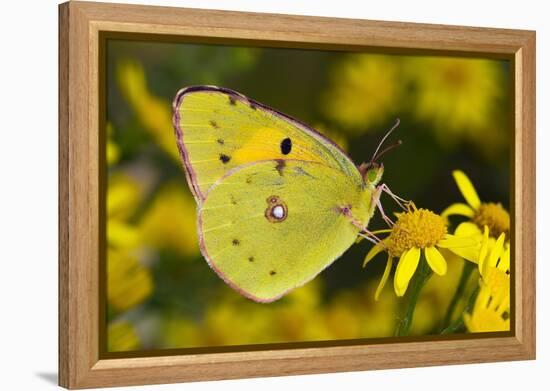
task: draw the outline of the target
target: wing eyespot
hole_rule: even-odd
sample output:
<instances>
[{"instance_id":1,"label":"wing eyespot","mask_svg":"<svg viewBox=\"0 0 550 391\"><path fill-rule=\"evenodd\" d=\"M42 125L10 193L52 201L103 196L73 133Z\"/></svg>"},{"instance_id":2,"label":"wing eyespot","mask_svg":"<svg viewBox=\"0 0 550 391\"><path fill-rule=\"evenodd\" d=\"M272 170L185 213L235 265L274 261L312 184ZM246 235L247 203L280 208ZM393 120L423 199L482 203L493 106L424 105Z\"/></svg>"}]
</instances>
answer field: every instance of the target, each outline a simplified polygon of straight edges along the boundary
<instances>
[{"instance_id":1,"label":"wing eyespot","mask_svg":"<svg viewBox=\"0 0 550 391\"><path fill-rule=\"evenodd\" d=\"M266 199L268 206L265 211L265 216L268 221L275 223L279 222L283 222L287 218L288 214L288 208L286 204L276 195L271 196Z\"/></svg>"}]
</instances>

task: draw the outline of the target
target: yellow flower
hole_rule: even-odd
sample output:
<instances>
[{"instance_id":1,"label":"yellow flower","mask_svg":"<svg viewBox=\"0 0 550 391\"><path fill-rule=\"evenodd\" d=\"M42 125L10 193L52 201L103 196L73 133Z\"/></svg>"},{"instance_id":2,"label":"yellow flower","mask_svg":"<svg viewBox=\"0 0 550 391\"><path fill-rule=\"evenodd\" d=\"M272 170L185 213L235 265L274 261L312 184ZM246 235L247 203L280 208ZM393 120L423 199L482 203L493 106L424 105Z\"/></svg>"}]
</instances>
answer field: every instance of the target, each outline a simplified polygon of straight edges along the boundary
<instances>
[{"instance_id":1,"label":"yellow flower","mask_svg":"<svg viewBox=\"0 0 550 391\"><path fill-rule=\"evenodd\" d=\"M478 261L478 266L481 276L479 283L480 290L471 314L465 313L463 317L467 329L471 332L506 331L510 329L510 321L509 317L510 313L510 247L508 243L505 243L505 235L503 232L495 241L491 242L489 235L489 229L486 225L484 228L483 239Z\"/></svg>"},{"instance_id":2,"label":"yellow flower","mask_svg":"<svg viewBox=\"0 0 550 391\"><path fill-rule=\"evenodd\" d=\"M109 352L114 352L138 350L140 347L140 340L133 326L129 323L125 321L117 321L109 324L107 334L107 343Z\"/></svg>"},{"instance_id":3,"label":"yellow flower","mask_svg":"<svg viewBox=\"0 0 550 391\"><path fill-rule=\"evenodd\" d=\"M151 295L153 288L153 279L149 269L140 264L136 258L127 252L109 248L107 251L107 299L109 304L117 311L122 312L140 304Z\"/></svg>"},{"instance_id":4,"label":"yellow flower","mask_svg":"<svg viewBox=\"0 0 550 391\"><path fill-rule=\"evenodd\" d=\"M178 251L180 254L191 257L199 254L196 224L196 208L195 203L186 187L179 182L169 182L159 189L152 203L140 221L138 227L142 243L157 248L166 248Z\"/></svg>"},{"instance_id":5,"label":"yellow flower","mask_svg":"<svg viewBox=\"0 0 550 391\"><path fill-rule=\"evenodd\" d=\"M479 257L478 266L483 282L489 289L492 297L499 301L504 303L509 309L510 291L510 245L504 241L505 237L502 233L498 239L491 244L487 227L485 227L483 240Z\"/></svg>"},{"instance_id":6,"label":"yellow flower","mask_svg":"<svg viewBox=\"0 0 550 391\"><path fill-rule=\"evenodd\" d=\"M504 81L500 62L492 60L467 58L433 57L416 57L411 59L406 63L408 73L416 92L415 96L411 101L414 105L413 109L418 119L431 122L441 141L448 144L460 137L473 141L487 149L506 144L507 135L499 130L500 125L495 125L495 114L497 106L504 94L501 86Z\"/></svg>"},{"instance_id":7,"label":"yellow flower","mask_svg":"<svg viewBox=\"0 0 550 391\"><path fill-rule=\"evenodd\" d=\"M510 322L506 300L503 298L500 299L491 295L491 289L481 281L481 287L471 314L465 313L463 317L467 329L471 332L483 332L506 331L510 330Z\"/></svg>"},{"instance_id":8,"label":"yellow flower","mask_svg":"<svg viewBox=\"0 0 550 391\"><path fill-rule=\"evenodd\" d=\"M385 121L388 116L394 113L401 96L401 84L399 78L399 65L396 57L370 54L354 54L346 57L346 59L336 67L333 76L332 86L324 97L323 102L323 107L328 118L338 123L344 129L353 134L359 133L367 130L370 126L379 124Z\"/></svg>"},{"instance_id":9,"label":"yellow flower","mask_svg":"<svg viewBox=\"0 0 550 391\"><path fill-rule=\"evenodd\" d=\"M168 349L172 348L181 348L199 346L203 345L200 324L196 322L192 319L181 316L177 316L172 314L163 316L160 336L161 342L159 348L164 348Z\"/></svg>"},{"instance_id":10,"label":"yellow flower","mask_svg":"<svg viewBox=\"0 0 550 391\"><path fill-rule=\"evenodd\" d=\"M364 266L379 252L386 250L388 254L386 267L375 295L377 299L385 284L391 271L394 257L399 259L394 277L394 289L397 296L403 296L407 289L408 285L418 266L422 252L431 270L440 276L445 275L447 271L447 262L438 248L447 248L453 251L457 248L473 246L477 243L473 238L456 236L447 233L446 220L440 216L427 209L418 209L411 203L407 212L398 214L398 218L388 237L371 249L365 259Z\"/></svg>"},{"instance_id":11,"label":"yellow flower","mask_svg":"<svg viewBox=\"0 0 550 391\"><path fill-rule=\"evenodd\" d=\"M491 236L496 238L503 233L509 238L510 224L510 216L506 209L499 203L482 203L472 183L465 173L459 170L454 170L453 175L459 189L467 203L454 203L442 212L442 217L447 217L453 215L460 215L470 218L473 224L464 229L472 233L476 232L481 236L482 229L487 225Z\"/></svg>"},{"instance_id":12,"label":"yellow flower","mask_svg":"<svg viewBox=\"0 0 550 391\"><path fill-rule=\"evenodd\" d=\"M107 208L107 215L111 218L121 219L121 220L129 218L133 214L134 214L137 207L143 198L143 187L139 182L129 175L121 171L117 171L109 176L108 183Z\"/></svg>"},{"instance_id":13,"label":"yellow flower","mask_svg":"<svg viewBox=\"0 0 550 391\"><path fill-rule=\"evenodd\" d=\"M117 79L122 93L147 131L152 135L157 144L179 163L180 161L179 153L174 139L172 121L172 112L171 103L167 100L158 97L148 91L146 75L143 66L138 62L127 60L119 63L117 67Z\"/></svg>"}]
</instances>

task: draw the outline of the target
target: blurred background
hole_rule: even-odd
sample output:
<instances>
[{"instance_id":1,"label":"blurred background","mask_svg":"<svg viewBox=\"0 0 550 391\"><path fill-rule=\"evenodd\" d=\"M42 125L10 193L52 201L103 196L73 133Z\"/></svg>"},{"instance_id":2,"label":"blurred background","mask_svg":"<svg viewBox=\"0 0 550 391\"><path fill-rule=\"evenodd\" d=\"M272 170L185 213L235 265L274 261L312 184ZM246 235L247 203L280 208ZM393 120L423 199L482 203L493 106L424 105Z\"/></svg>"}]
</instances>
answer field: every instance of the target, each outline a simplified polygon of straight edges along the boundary
<instances>
[{"instance_id":1,"label":"blurred background","mask_svg":"<svg viewBox=\"0 0 550 391\"><path fill-rule=\"evenodd\" d=\"M463 169L473 181L482 200L509 203L511 129L513 120L509 62L486 59L391 55L295 49L233 47L216 45L109 40L107 46L107 335L108 352L123 351L384 337L393 335L402 303L388 285L377 302L373 295L385 265L385 257L373 260L365 270L361 264L371 244L363 240L312 281L272 304L257 304L239 295L219 279L200 254L197 243L195 202L188 188L176 146L171 119L171 103L177 91L184 86L207 84L228 87L311 125L344 148L357 164L369 160L380 139L399 117L402 123L390 140L403 139L403 145L382 158L385 168L383 180L395 193L437 213L462 198L451 176L452 169ZM457 285L463 260L449 260L449 271L445 277L432 277L421 295L413 323L412 335L436 333ZM382 198L386 213L398 210L389 198ZM369 225L369 229L386 228L377 216Z\"/></svg>"}]
</instances>

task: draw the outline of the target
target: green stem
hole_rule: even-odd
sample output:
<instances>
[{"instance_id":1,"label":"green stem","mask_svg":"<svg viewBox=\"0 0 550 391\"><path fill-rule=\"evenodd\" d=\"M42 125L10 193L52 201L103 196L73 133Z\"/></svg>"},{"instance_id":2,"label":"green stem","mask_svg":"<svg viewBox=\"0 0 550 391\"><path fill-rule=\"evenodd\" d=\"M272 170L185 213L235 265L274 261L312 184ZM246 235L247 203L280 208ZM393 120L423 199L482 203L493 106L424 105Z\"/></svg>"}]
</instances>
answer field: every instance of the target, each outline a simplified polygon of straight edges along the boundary
<instances>
[{"instance_id":1,"label":"green stem","mask_svg":"<svg viewBox=\"0 0 550 391\"><path fill-rule=\"evenodd\" d=\"M464 327L464 321L462 315L450 324L446 328L442 330L440 334L451 334L456 332L460 330ZM472 293L469 298L467 304L464 309L463 313L470 312L474 305L479 291L479 285Z\"/></svg>"},{"instance_id":2,"label":"green stem","mask_svg":"<svg viewBox=\"0 0 550 391\"><path fill-rule=\"evenodd\" d=\"M464 261L464 263L461 276L456 290L447 310L442 325L450 325L451 321L457 305L460 300L463 296L469 278L472 272L475 268L475 264L468 261Z\"/></svg>"},{"instance_id":3,"label":"green stem","mask_svg":"<svg viewBox=\"0 0 550 391\"><path fill-rule=\"evenodd\" d=\"M417 269L404 296L406 303L405 311L404 315L398 324L395 333L396 336L405 336L409 334L410 327L411 327L416 306L421 290L431 275L432 272L426 261L423 254L422 256Z\"/></svg>"}]
</instances>

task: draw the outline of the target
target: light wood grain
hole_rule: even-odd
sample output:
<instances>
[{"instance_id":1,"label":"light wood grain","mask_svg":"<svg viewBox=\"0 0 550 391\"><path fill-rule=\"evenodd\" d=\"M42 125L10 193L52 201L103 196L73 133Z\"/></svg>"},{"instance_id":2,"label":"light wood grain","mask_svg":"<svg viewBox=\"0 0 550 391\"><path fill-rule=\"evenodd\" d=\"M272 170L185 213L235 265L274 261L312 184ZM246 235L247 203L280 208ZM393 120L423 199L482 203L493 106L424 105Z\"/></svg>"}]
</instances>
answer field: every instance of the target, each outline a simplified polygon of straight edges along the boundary
<instances>
[{"instance_id":1,"label":"light wood grain","mask_svg":"<svg viewBox=\"0 0 550 391\"><path fill-rule=\"evenodd\" d=\"M527 31L295 16L79 2L60 4L59 114L59 381L62 386L72 388L163 383L201 380L313 373L528 359L535 358L535 32ZM99 33L104 31L169 35L174 39L233 39L239 42L272 46L331 48L346 50L384 49L400 52L420 49L448 53L468 53L512 59L515 65L514 194L514 249L515 335L511 337L363 345L334 347L115 359L99 359L99 158L99 126L98 65Z\"/></svg>"}]
</instances>

